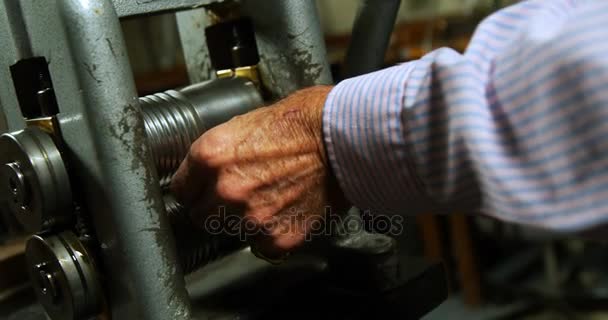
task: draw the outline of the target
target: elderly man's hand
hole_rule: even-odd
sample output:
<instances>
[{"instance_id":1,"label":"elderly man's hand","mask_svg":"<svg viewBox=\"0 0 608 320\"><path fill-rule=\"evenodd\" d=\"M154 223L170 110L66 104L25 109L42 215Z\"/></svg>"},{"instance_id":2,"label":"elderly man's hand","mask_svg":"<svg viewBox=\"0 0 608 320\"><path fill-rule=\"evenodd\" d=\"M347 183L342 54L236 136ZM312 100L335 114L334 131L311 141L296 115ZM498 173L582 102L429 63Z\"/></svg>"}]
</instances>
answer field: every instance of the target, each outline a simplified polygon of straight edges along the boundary
<instances>
[{"instance_id":1,"label":"elderly man's hand","mask_svg":"<svg viewBox=\"0 0 608 320\"><path fill-rule=\"evenodd\" d=\"M256 235L250 234L265 256L281 255L301 245L310 231L311 225L318 224L325 214L328 206L344 207L345 203L334 181L328 173L329 164L324 148L322 136L322 113L324 102L332 87L318 86L302 90L271 106L261 108L216 127L201 136L192 146L189 154L173 178L172 190L183 205L190 209L193 220L203 226L204 219L223 210L236 209L244 220L242 225L257 226Z\"/></svg>"}]
</instances>

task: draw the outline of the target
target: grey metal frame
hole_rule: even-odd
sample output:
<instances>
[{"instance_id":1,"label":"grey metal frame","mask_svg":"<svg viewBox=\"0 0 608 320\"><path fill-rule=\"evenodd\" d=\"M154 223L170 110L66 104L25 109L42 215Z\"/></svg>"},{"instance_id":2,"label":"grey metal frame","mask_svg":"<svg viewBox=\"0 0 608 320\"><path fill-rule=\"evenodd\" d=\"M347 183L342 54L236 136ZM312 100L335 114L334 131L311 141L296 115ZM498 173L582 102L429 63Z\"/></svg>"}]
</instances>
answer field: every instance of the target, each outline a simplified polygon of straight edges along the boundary
<instances>
[{"instance_id":1,"label":"grey metal frame","mask_svg":"<svg viewBox=\"0 0 608 320\"><path fill-rule=\"evenodd\" d=\"M312 0L242 0L243 10L246 15L252 17L256 32L257 42L262 60L260 68L262 75L262 79L271 90L275 98L280 99L301 88L316 85L328 85L333 83L322 30L317 11L316 2Z\"/></svg>"},{"instance_id":2,"label":"grey metal frame","mask_svg":"<svg viewBox=\"0 0 608 320\"><path fill-rule=\"evenodd\" d=\"M111 317L117 319L190 319L192 310L183 274L177 263L175 243L166 217L157 175L146 140L137 94L120 25L120 18L137 15L194 8L215 1L207 0L154 1L124 0L1 0L0 5L0 46L4 49L0 59L0 81L5 84L12 84L8 66L21 59L37 56L46 56L60 111L58 118L62 135L67 147L67 155L84 197L87 211L91 216L97 238L101 244L100 253ZM277 99L301 87L332 82L314 0L251 0L244 3L246 10L254 17L263 61L261 68ZM204 47L203 29L193 27L192 20L200 18L200 11L179 13L182 42L187 36L193 39L185 49L192 80L205 80L199 74L207 56L191 53ZM9 132L24 128L13 85L2 85L0 89L0 106L7 119ZM184 23L189 14L190 23Z\"/></svg>"},{"instance_id":3,"label":"grey metal frame","mask_svg":"<svg viewBox=\"0 0 608 320\"><path fill-rule=\"evenodd\" d=\"M197 8L215 2L220 2L225 0L111 0L114 6L117 14L121 18L140 15L158 13L172 11L184 10Z\"/></svg>"},{"instance_id":4,"label":"grey metal frame","mask_svg":"<svg viewBox=\"0 0 608 320\"><path fill-rule=\"evenodd\" d=\"M317 85L332 85L333 81L324 38L318 14L318 9L314 0L241 0L242 10L244 14L251 17L256 31L256 38L261 58L260 69L263 81L271 92L275 99L280 99L301 88ZM210 19L202 9L197 9L177 13L177 19L181 40L191 81L197 82L215 78L209 60L209 55L205 44L204 29L210 23Z\"/></svg>"},{"instance_id":5,"label":"grey metal frame","mask_svg":"<svg viewBox=\"0 0 608 320\"><path fill-rule=\"evenodd\" d=\"M189 319L190 308L183 275L177 266L175 250L171 230L164 213L160 189L148 148L145 143L142 118L138 108L138 99L118 17L111 2L107 0L99 1L21 1L21 15L5 5L16 0L5 0L3 9L25 25L26 36L15 40L14 53L22 41L31 45L31 56L43 56L47 58L60 110L59 121L73 167L72 173L77 174L86 200L86 208L93 220L97 237L101 244L101 253L112 317L118 319ZM10 130L18 130L19 115L13 89L4 85L0 99L9 118ZM6 70L16 59L28 56L14 54L12 60L4 54L2 83L13 83Z\"/></svg>"},{"instance_id":6,"label":"grey metal frame","mask_svg":"<svg viewBox=\"0 0 608 320\"><path fill-rule=\"evenodd\" d=\"M177 24L189 78L191 83L196 83L216 78L215 73L212 67L206 42L204 30L210 23L210 19L205 9L199 8L198 9L176 12L176 18Z\"/></svg>"}]
</instances>

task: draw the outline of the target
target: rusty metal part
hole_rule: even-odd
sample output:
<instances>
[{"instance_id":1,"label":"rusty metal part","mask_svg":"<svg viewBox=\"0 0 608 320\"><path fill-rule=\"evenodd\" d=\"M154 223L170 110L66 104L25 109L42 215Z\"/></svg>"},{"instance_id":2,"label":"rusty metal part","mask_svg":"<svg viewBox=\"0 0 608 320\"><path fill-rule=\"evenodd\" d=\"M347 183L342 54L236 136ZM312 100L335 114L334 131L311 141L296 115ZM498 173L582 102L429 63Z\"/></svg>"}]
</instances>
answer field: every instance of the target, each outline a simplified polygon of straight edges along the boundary
<instances>
[{"instance_id":1,"label":"rusty metal part","mask_svg":"<svg viewBox=\"0 0 608 320\"><path fill-rule=\"evenodd\" d=\"M147 96L140 98L144 119L147 138L151 148L152 156L156 164L161 185L168 184L173 174L188 152L191 144L201 135L208 130L238 115L246 113L262 105L263 99L255 86L247 78L235 78L217 79L189 86L180 90L172 90Z\"/></svg>"},{"instance_id":2,"label":"rusty metal part","mask_svg":"<svg viewBox=\"0 0 608 320\"><path fill-rule=\"evenodd\" d=\"M20 131L0 136L0 191L0 196L7 201L9 210L28 232L38 232L69 221L71 216L72 196L68 174L63 162L62 157L51 136L37 127L30 127Z\"/></svg>"},{"instance_id":3,"label":"rusty metal part","mask_svg":"<svg viewBox=\"0 0 608 320\"><path fill-rule=\"evenodd\" d=\"M60 234L46 237L36 235L29 239L26 246L26 258L29 275L38 299L51 319L84 319L98 315L102 312L104 303L101 286L96 268L86 249L74 234L68 231Z\"/></svg>"}]
</instances>

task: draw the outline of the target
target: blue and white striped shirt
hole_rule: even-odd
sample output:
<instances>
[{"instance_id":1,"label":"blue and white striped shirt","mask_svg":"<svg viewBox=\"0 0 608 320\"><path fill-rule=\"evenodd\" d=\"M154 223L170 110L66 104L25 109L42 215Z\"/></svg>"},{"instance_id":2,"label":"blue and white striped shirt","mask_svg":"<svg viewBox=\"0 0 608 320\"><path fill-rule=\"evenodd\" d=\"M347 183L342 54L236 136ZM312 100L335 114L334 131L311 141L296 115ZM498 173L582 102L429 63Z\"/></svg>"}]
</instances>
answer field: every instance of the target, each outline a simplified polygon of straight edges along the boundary
<instances>
[{"instance_id":1,"label":"blue and white striped shirt","mask_svg":"<svg viewBox=\"0 0 608 320\"><path fill-rule=\"evenodd\" d=\"M503 9L486 18L477 28L466 51L462 54L448 48L437 49L420 59L340 82L329 94L324 111L324 136L332 167L346 196L356 207L394 214L411 214L430 211L441 213L467 210L489 215L504 221L561 231L575 231L608 222L608 1L537 0L522 2Z\"/></svg>"}]
</instances>

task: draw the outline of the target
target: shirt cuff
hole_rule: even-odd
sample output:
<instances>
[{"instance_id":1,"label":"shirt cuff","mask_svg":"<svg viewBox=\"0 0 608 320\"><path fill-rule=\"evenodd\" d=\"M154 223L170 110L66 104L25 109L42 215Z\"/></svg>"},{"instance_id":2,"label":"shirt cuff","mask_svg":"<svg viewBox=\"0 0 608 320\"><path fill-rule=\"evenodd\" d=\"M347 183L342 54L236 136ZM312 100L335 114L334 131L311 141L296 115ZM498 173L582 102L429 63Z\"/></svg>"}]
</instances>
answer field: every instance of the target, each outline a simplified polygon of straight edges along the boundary
<instances>
[{"instance_id":1,"label":"shirt cuff","mask_svg":"<svg viewBox=\"0 0 608 320\"><path fill-rule=\"evenodd\" d=\"M405 204L418 202L424 195L422 184L417 176L413 162L408 156L408 146L404 140L404 130L402 122L403 102L407 79L414 67L413 63L406 63L361 76L345 80L337 84L329 94L324 105L323 118L323 132L329 161L335 176L347 199L355 206L363 210L379 211L389 214L404 214Z\"/></svg>"}]
</instances>

